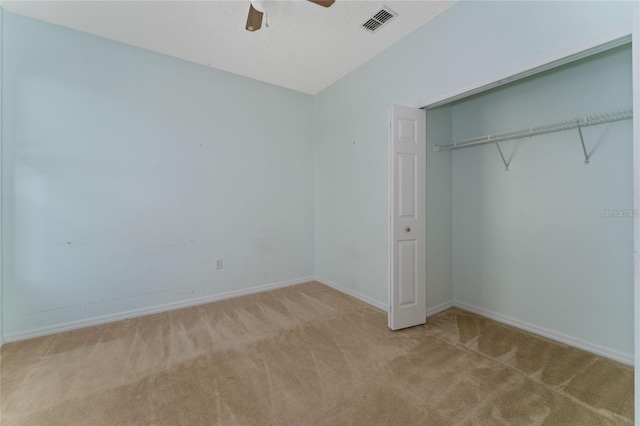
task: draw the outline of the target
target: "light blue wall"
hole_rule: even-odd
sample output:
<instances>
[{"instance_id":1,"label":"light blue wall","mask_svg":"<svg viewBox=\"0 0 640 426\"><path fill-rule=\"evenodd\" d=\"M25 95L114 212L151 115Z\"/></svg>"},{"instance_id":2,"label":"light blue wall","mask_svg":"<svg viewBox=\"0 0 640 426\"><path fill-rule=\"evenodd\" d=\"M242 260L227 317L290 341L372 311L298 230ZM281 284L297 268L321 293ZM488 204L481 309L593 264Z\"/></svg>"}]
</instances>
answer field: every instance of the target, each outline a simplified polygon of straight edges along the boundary
<instances>
[{"instance_id":1,"label":"light blue wall","mask_svg":"<svg viewBox=\"0 0 640 426\"><path fill-rule=\"evenodd\" d=\"M531 64L542 55L560 54L620 28L630 31L632 10L637 6L634 2L460 2L314 97L314 114L317 125L315 133L315 182L316 274L320 277L385 304L388 299L388 113L391 104L422 107L427 100L440 98L456 91L486 82L497 74L504 74ZM435 307L441 300L427 300L427 307Z\"/></svg>"},{"instance_id":2,"label":"light blue wall","mask_svg":"<svg viewBox=\"0 0 640 426\"><path fill-rule=\"evenodd\" d=\"M605 217L602 210L633 210L632 121L628 120L582 129L591 164L585 165L577 129L501 144L506 157L512 159L507 173L495 146L487 145L456 150L453 154L453 284L455 300L631 356L633 352L633 217ZM454 140L528 127L596 113L632 107L631 48L626 46L469 100L452 106Z\"/></svg>"},{"instance_id":3,"label":"light blue wall","mask_svg":"<svg viewBox=\"0 0 640 426\"><path fill-rule=\"evenodd\" d=\"M302 94L6 12L3 29L4 145L3 172L4 230L4 336L64 323L313 276L313 148L309 138L312 98ZM224 258L224 268L215 270L215 258Z\"/></svg>"}]
</instances>

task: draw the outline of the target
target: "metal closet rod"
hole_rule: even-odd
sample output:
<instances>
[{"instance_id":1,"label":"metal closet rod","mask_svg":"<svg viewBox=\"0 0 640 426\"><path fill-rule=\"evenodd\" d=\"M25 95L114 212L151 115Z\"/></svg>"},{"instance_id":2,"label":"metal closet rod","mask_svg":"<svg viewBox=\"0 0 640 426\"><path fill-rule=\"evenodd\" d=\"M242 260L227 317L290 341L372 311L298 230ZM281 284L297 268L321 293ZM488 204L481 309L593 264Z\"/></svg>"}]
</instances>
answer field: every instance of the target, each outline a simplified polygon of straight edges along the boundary
<instances>
[{"instance_id":1,"label":"metal closet rod","mask_svg":"<svg viewBox=\"0 0 640 426\"><path fill-rule=\"evenodd\" d=\"M451 144L441 145L436 145L436 150L450 150L505 141L529 137L560 131L584 127L633 118L633 109L625 109L606 113L597 114L559 122L513 131L506 132L463 140Z\"/></svg>"}]
</instances>

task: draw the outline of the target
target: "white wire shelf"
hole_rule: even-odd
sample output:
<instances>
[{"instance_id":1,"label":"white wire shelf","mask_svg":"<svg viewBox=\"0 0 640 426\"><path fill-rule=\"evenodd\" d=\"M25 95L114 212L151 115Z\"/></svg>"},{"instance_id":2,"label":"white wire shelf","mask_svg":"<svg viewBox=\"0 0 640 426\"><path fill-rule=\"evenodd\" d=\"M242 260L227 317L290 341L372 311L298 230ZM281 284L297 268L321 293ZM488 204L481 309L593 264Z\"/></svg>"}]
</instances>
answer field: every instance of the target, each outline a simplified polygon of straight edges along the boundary
<instances>
[{"instance_id":1,"label":"white wire shelf","mask_svg":"<svg viewBox=\"0 0 640 426\"><path fill-rule=\"evenodd\" d=\"M473 138L460 141L444 145L436 145L436 150L451 150L480 145L536 136L544 134L596 125L633 118L633 109L625 109L606 113L596 114L564 121L537 126L514 131L505 132Z\"/></svg>"}]
</instances>

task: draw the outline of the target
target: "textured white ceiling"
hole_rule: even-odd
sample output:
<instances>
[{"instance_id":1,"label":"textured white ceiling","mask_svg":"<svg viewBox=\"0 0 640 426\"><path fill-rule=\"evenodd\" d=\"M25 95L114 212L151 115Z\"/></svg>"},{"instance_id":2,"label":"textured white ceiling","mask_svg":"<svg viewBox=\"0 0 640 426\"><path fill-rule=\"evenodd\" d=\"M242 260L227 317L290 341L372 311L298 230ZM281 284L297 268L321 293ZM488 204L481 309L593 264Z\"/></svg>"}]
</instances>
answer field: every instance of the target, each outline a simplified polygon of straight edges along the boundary
<instances>
[{"instance_id":1,"label":"textured white ceiling","mask_svg":"<svg viewBox=\"0 0 640 426\"><path fill-rule=\"evenodd\" d=\"M277 1L268 17L269 27L252 33L244 29L250 0L228 1L2 1L2 7L6 10L165 54L306 93L315 94L325 88L451 6L455 1L403 1L399 0L373 1L337 0L331 8L325 8L303 0ZM360 26L380 9L384 4L399 15L375 33L369 33Z\"/></svg>"}]
</instances>

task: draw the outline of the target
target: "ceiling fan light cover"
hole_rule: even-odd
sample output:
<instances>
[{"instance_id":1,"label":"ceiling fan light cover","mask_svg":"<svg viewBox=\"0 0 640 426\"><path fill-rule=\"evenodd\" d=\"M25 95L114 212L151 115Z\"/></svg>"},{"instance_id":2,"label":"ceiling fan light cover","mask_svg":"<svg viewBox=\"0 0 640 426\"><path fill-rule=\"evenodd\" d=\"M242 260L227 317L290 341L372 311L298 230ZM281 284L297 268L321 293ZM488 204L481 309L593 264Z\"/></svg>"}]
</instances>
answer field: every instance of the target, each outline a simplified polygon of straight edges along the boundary
<instances>
[{"instance_id":1,"label":"ceiling fan light cover","mask_svg":"<svg viewBox=\"0 0 640 426\"><path fill-rule=\"evenodd\" d=\"M274 4L274 0L251 0L251 3L256 10L263 13L270 12L273 8Z\"/></svg>"}]
</instances>

